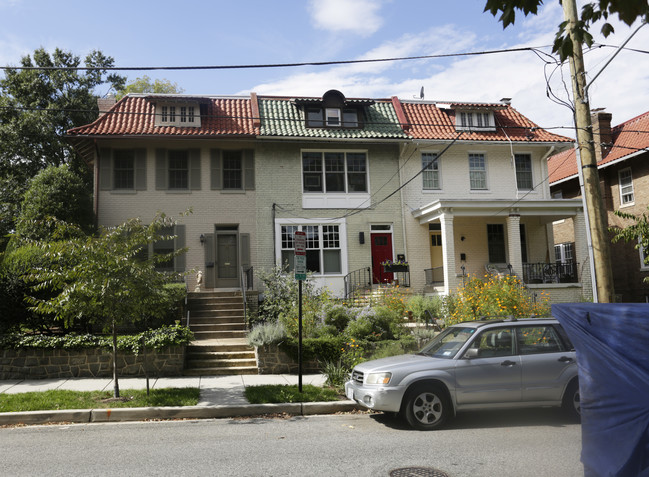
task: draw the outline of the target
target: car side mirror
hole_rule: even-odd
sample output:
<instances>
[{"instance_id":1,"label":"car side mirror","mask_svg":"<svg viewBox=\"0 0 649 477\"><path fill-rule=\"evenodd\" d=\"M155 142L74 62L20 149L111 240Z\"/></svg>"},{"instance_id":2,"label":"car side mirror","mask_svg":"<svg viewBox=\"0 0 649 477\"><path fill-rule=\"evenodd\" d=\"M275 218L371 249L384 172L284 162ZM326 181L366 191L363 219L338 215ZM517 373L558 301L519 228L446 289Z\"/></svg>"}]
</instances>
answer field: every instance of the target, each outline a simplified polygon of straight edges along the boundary
<instances>
[{"instance_id":1,"label":"car side mirror","mask_svg":"<svg viewBox=\"0 0 649 477\"><path fill-rule=\"evenodd\" d=\"M477 348L470 348L464 353L463 358L464 359L472 359L477 358L479 353L479 349Z\"/></svg>"}]
</instances>

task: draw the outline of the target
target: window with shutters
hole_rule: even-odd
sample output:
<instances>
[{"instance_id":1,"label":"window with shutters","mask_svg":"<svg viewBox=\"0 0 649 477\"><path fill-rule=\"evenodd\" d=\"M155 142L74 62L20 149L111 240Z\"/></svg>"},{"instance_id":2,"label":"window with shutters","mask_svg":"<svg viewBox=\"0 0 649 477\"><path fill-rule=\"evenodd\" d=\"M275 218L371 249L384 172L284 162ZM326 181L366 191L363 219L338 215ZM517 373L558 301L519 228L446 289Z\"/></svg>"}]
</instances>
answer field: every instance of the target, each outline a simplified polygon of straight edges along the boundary
<instances>
[{"instance_id":1,"label":"window with shutters","mask_svg":"<svg viewBox=\"0 0 649 477\"><path fill-rule=\"evenodd\" d=\"M213 190L232 191L238 191L253 190L255 187L254 150L231 150L213 149L210 151L211 161L211 187Z\"/></svg>"},{"instance_id":2,"label":"window with shutters","mask_svg":"<svg viewBox=\"0 0 649 477\"><path fill-rule=\"evenodd\" d=\"M201 155L199 149L156 149L156 190L181 191L199 190L201 187Z\"/></svg>"},{"instance_id":3,"label":"window with shutters","mask_svg":"<svg viewBox=\"0 0 649 477\"><path fill-rule=\"evenodd\" d=\"M162 256L170 254L185 247L185 224L176 224L176 225L165 227L160 231L160 235L168 238L164 240L157 241L150 245L148 253L154 256ZM158 262L155 266L156 270L170 272L184 272L186 267L185 253Z\"/></svg>"},{"instance_id":4,"label":"window with shutters","mask_svg":"<svg viewBox=\"0 0 649 477\"><path fill-rule=\"evenodd\" d=\"M134 192L140 190L146 190L146 149L121 149L101 148L99 152L99 163L100 167L99 176L99 185L101 190L111 190L117 192Z\"/></svg>"}]
</instances>

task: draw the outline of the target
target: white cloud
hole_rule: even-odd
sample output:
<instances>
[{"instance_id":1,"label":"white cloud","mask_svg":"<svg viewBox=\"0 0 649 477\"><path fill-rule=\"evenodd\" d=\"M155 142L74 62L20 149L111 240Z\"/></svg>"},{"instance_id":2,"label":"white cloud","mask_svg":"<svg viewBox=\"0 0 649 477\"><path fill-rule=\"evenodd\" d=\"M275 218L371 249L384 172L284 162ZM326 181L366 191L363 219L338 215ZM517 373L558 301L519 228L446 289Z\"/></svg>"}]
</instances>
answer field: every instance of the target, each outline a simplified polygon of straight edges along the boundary
<instances>
[{"instance_id":1,"label":"white cloud","mask_svg":"<svg viewBox=\"0 0 649 477\"><path fill-rule=\"evenodd\" d=\"M476 101L495 102L504 97L511 97L513 106L537 124L559 134L574 137L572 111L548 98L546 76L552 73L549 83L553 92L567 103L572 96L569 70L567 65L557 69L554 64L544 65L545 57L528 52L506 53L458 58L451 60L425 60L371 63L336 66L288 76L279 81L260 84L251 89L261 94L320 96L331 88L340 89L348 97L388 97L396 95L404 99L415 98L423 85L427 99L445 101ZM430 55L440 53L551 45L562 15L560 7L547 5L537 17L530 17L520 23L519 44L491 46L482 43L482 38L473 34L468 27L464 30L452 25L440 26L418 33L412 33L385 42L366 52L359 58L385 58ZM604 107L613 114L613 123L618 124L649 110L649 54L626 51L619 54L593 84L590 93L591 108ZM590 79L602 67L615 50L611 48L601 48L586 54L586 68ZM593 31L596 42L620 45L634 29L615 22L616 34L606 39L601 38L597 24ZM642 49L649 43L649 27L644 27L627 46Z\"/></svg>"},{"instance_id":2,"label":"white cloud","mask_svg":"<svg viewBox=\"0 0 649 477\"><path fill-rule=\"evenodd\" d=\"M317 28L334 32L348 32L357 34L363 36L368 36L374 33L382 26L383 22L382 18L378 14L381 6L381 2L376 0L311 0L309 3L309 10L312 16L312 20Z\"/></svg>"}]
</instances>

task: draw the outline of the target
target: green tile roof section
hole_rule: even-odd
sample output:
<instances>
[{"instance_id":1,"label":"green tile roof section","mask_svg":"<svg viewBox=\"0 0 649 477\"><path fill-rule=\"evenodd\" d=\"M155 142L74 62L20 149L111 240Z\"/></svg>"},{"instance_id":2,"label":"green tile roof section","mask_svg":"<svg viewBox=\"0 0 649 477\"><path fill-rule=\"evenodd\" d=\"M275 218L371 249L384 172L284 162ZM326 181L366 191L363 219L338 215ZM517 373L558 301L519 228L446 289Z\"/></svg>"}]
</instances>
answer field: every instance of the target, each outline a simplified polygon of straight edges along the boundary
<instances>
[{"instance_id":1,"label":"green tile roof section","mask_svg":"<svg viewBox=\"0 0 649 477\"><path fill-rule=\"evenodd\" d=\"M293 137L339 139L408 139L409 137L400 126L396 113L391 101L376 100L373 105L366 107L363 127L357 129L331 128L306 128L303 111L295 105L293 99L259 98L259 107L261 120L260 137Z\"/></svg>"}]
</instances>

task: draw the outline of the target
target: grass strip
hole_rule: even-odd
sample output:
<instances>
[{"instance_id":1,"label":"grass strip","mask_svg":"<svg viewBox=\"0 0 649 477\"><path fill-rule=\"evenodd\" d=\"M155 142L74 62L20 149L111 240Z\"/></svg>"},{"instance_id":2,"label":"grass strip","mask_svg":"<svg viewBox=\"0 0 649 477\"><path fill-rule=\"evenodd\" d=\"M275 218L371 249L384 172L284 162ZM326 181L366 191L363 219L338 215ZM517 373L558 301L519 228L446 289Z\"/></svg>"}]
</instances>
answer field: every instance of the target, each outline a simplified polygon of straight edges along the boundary
<instances>
[{"instance_id":1,"label":"grass strip","mask_svg":"<svg viewBox=\"0 0 649 477\"><path fill-rule=\"evenodd\" d=\"M114 400L112 391L97 391L83 392L67 390L52 390L41 392L32 392L12 394L0 393L0 412L14 412L44 410L118 408L153 407L182 406L192 406L197 405L199 398L199 388L161 388L150 390L150 396L146 395L146 390L133 390L129 389L121 390L121 397Z\"/></svg>"},{"instance_id":2,"label":"grass strip","mask_svg":"<svg viewBox=\"0 0 649 477\"><path fill-rule=\"evenodd\" d=\"M338 392L334 389L328 388L324 388L311 385L303 385L303 392L300 393L297 385L260 385L258 386L247 386L245 390L246 397L251 404L282 403L311 402L317 402L336 401L340 399Z\"/></svg>"}]
</instances>

